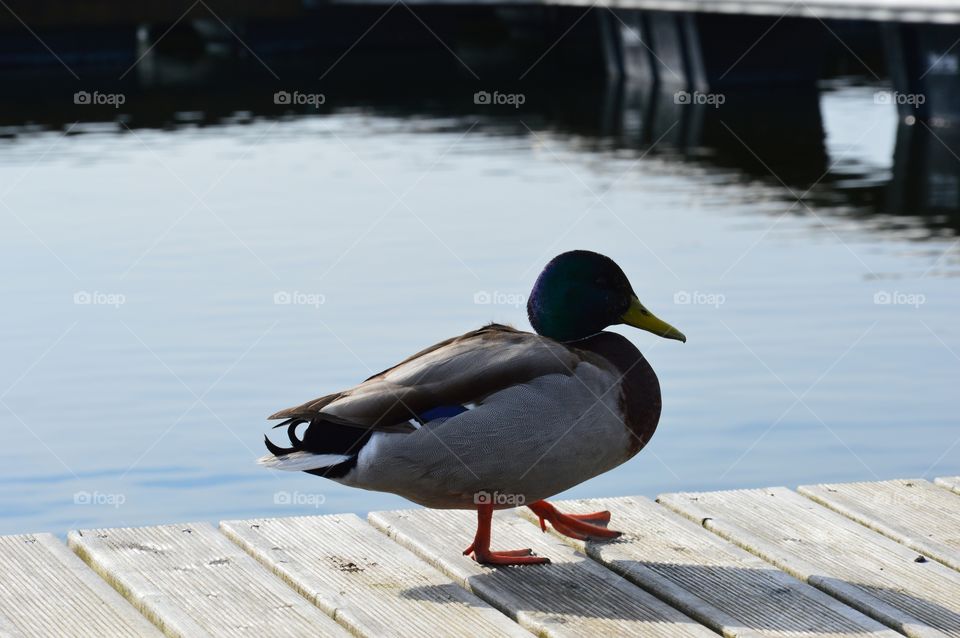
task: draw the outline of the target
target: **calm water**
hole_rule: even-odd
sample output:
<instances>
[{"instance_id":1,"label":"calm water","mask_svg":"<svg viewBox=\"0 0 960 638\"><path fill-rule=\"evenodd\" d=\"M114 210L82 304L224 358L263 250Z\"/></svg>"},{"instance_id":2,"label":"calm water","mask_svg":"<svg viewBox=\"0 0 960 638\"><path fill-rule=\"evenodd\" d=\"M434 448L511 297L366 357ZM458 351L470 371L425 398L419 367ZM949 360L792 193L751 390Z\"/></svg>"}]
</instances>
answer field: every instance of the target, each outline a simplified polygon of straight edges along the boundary
<instances>
[{"instance_id":1,"label":"calm water","mask_svg":"<svg viewBox=\"0 0 960 638\"><path fill-rule=\"evenodd\" d=\"M200 127L188 113L175 126L126 129L115 124L77 124L69 133L16 127L0 144L0 258L4 312L0 321L0 420L6 440L0 458L0 533L257 516L406 507L399 497L354 490L310 476L272 473L255 466L268 413L353 384L426 345L493 320L526 327L523 298L546 259L566 249L587 248L609 254L625 268L644 302L690 337L685 345L627 331L659 372L665 398L661 426L649 447L630 463L574 489L567 497L960 474L956 390L960 369L960 252L954 242L960 163L918 126L898 132L894 109L874 101L875 88L839 84L771 136L749 111L707 113L700 127L667 106L653 117L624 105L586 124L557 121L546 108L533 115L399 114L363 109L281 118L242 114Z\"/></svg>"}]
</instances>

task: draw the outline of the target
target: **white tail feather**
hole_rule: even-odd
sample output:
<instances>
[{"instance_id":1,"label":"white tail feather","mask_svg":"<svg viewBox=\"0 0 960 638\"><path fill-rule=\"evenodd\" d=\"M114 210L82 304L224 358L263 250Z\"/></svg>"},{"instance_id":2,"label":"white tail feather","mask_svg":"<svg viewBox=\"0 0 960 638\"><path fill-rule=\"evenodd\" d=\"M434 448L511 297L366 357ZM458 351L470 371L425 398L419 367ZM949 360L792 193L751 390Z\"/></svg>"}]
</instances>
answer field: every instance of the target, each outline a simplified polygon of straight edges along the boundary
<instances>
[{"instance_id":1,"label":"white tail feather","mask_svg":"<svg viewBox=\"0 0 960 638\"><path fill-rule=\"evenodd\" d=\"M348 460L351 456L336 454L315 454L301 451L297 451L283 456L265 455L257 460L258 464L274 469L288 471L304 471L325 468Z\"/></svg>"}]
</instances>

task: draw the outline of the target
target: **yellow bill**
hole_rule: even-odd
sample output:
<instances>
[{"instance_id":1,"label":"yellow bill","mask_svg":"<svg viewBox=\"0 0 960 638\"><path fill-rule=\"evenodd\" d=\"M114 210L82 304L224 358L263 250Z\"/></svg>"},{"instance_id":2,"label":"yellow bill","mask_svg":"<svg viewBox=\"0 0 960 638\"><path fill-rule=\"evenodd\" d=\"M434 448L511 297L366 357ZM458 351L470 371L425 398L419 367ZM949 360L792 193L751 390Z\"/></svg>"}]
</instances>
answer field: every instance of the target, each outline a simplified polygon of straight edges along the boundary
<instances>
[{"instance_id":1,"label":"yellow bill","mask_svg":"<svg viewBox=\"0 0 960 638\"><path fill-rule=\"evenodd\" d=\"M623 323L652 333L665 338L678 340L682 342L686 342L686 338L684 334L669 324L661 320L644 307L637 297L633 295L629 308L621 317Z\"/></svg>"}]
</instances>

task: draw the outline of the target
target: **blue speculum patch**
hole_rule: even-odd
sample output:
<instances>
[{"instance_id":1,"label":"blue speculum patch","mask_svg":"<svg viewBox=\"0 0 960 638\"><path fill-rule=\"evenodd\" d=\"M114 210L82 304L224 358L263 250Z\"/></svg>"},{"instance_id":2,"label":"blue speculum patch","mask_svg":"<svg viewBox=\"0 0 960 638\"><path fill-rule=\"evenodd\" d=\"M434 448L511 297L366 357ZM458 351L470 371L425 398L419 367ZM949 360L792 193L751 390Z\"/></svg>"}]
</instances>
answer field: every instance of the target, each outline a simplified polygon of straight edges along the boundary
<instances>
[{"instance_id":1,"label":"blue speculum patch","mask_svg":"<svg viewBox=\"0 0 960 638\"><path fill-rule=\"evenodd\" d=\"M451 418L469 410L465 406L459 405L452 405L450 406L439 406L430 409L417 415L417 419L421 424L441 418Z\"/></svg>"}]
</instances>

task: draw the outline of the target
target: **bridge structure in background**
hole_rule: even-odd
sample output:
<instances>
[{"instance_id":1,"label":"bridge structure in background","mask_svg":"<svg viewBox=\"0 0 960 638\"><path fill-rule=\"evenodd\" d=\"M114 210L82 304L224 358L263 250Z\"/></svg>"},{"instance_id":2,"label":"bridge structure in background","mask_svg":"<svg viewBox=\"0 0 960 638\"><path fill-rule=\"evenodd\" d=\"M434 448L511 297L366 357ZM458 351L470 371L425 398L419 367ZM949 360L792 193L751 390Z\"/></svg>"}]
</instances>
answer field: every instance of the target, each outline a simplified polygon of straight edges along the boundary
<instances>
[{"instance_id":1,"label":"bridge structure in background","mask_svg":"<svg viewBox=\"0 0 960 638\"><path fill-rule=\"evenodd\" d=\"M460 23L459 32L468 31L479 10L492 12L509 22L523 22L522 38L538 30L551 49L577 47L585 55L571 57L595 61L597 73L628 82L643 82L696 95L748 87L811 87L819 80L823 50L838 39L837 24L852 21L878 23L895 99L904 120L946 125L960 119L960 2L953 0L408 0L281 0L266 2L247 0L156 0L134 3L111 0L8 0L0 11L0 68L49 64L55 56L70 64L84 60L121 69L164 39L197 48L218 32L239 35L269 32L282 39L281 23L299 24L298 39L310 38L307 25L320 24L315 37L332 41L330 30L364 15L359 9L371 10L374 18L397 7L437 19L445 25ZM195 26L187 38L180 37L185 26ZM391 46L403 47L403 38L396 38ZM448 46L457 49L456 37Z\"/></svg>"}]
</instances>

